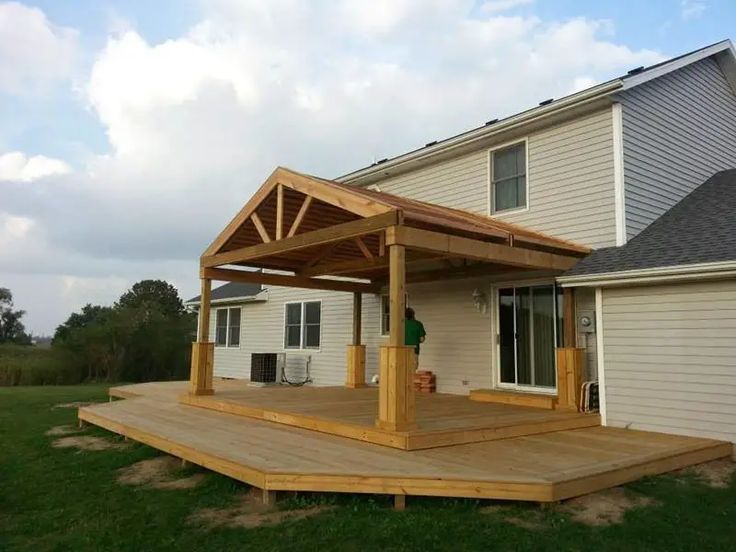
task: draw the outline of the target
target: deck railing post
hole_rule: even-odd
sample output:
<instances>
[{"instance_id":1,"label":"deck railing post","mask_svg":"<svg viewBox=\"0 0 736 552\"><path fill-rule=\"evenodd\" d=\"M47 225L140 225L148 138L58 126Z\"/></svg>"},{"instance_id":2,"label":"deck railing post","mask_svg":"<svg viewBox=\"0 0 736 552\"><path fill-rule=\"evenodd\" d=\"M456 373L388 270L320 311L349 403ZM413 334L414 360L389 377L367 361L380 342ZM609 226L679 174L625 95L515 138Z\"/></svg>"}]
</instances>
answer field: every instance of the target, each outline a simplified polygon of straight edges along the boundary
<instances>
[{"instance_id":1,"label":"deck railing post","mask_svg":"<svg viewBox=\"0 0 736 552\"><path fill-rule=\"evenodd\" d=\"M415 362L414 348L405 346L405 281L406 277L405 256L405 248L401 245L390 245L389 250L389 299L390 305L389 318L389 344L380 348L379 411L376 426L393 431L406 431L416 427L415 396L413 381Z\"/></svg>"},{"instance_id":2,"label":"deck railing post","mask_svg":"<svg viewBox=\"0 0 736 552\"><path fill-rule=\"evenodd\" d=\"M353 292L353 318L352 339L351 344L347 346L347 368L346 387L356 388L365 386L365 370L366 348L361 342L362 320L362 294L359 292Z\"/></svg>"},{"instance_id":3,"label":"deck railing post","mask_svg":"<svg viewBox=\"0 0 736 552\"><path fill-rule=\"evenodd\" d=\"M192 344L192 352L190 378L190 390L193 395L206 395L214 393L213 386L214 343L209 341L209 336L211 303L211 279L201 278L201 293L198 320L197 341Z\"/></svg>"}]
</instances>

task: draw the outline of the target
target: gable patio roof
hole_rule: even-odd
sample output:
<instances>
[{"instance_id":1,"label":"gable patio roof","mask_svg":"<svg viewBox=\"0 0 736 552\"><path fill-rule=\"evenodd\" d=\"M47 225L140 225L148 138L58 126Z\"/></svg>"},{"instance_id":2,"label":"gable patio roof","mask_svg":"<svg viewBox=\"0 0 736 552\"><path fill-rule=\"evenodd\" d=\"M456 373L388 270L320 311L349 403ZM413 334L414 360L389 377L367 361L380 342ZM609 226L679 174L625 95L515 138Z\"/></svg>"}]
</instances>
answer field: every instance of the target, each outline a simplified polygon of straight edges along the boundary
<instances>
[{"instance_id":1,"label":"gable patio roof","mask_svg":"<svg viewBox=\"0 0 736 552\"><path fill-rule=\"evenodd\" d=\"M201 267L213 279L236 277L243 281L280 285L283 281L276 275L248 273L228 274L217 267L235 265L291 272L299 276L304 287L327 286L325 280L314 281L316 276L338 276L379 282L386 279L388 262L384 249L393 244L407 245L411 253L407 259L408 264L424 262L427 269L470 269L480 272L512 267L525 270L565 270L590 251L588 247L486 216L340 183L278 167L206 250L201 258ZM333 289L357 289L344 282L332 281Z\"/></svg>"}]
</instances>

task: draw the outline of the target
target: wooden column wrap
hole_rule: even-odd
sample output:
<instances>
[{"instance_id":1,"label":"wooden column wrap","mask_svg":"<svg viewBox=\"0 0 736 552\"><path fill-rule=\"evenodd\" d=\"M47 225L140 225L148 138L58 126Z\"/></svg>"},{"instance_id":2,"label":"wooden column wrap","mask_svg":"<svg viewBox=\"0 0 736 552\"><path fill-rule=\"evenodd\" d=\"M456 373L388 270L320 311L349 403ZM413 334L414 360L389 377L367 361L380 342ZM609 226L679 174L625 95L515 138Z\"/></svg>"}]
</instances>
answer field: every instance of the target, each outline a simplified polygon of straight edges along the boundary
<instances>
[{"instance_id":1,"label":"wooden column wrap","mask_svg":"<svg viewBox=\"0 0 736 552\"><path fill-rule=\"evenodd\" d=\"M345 386L351 388L359 388L365 386L365 373L366 345L347 345L347 376Z\"/></svg>"},{"instance_id":2,"label":"wooden column wrap","mask_svg":"<svg viewBox=\"0 0 736 552\"><path fill-rule=\"evenodd\" d=\"M578 410L582 380L582 376L584 365L584 359L585 349L574 347L556 348L557 364L557 385L558 397L557 408Z\"/></svg>"},{"instance_id":3,"label":"wooden column wrap","mask_svg":"<svg viewBox=\"0 0 736 552\"><path fill-rule=\"evenodd\" d=\"M407 431L416 428L415 392L413 383L414 371L416 365L414 348L409 346L389 346L380 347L379 415L376 424L379 428L392 431Z\"/></svg>"},{"instance_id":4,"label":"wooden column wrap","mask_svg":"<svg viewBox=\"0 0 736 552\"><path fill-rule=\"evenodd\" d=\"M214 344L211 342L194 342L192 345L192 351L190 381L190 392L195 395L210 395L214 393L213 384Z\"/></svg>"}]
</instances>

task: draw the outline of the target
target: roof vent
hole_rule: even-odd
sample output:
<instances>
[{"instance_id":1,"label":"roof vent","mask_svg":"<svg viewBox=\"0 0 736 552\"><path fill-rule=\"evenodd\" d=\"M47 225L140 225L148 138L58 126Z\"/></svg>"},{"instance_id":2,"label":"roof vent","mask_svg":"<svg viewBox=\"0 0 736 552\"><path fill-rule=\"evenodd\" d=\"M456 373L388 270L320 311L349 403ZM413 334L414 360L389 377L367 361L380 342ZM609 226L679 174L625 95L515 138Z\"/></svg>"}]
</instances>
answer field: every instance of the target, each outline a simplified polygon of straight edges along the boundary
<instances>
[{"instance_id":1,"label":"roof vent","mask_svg":"<svg viewBox=\"0 0 736 552\"><path fill-rule=\"evenodd\" d=\"M425 148L426 147L432 146L438 143L438 141L436 140L429 142L425 144Z\"/></svg>"},{"instance_id":2,"label":"roof vent","mask_svg":"<svg viewBox=\"0 0 736 552\"><path fill-rule=\"evenodd\" d=\"M490 120L485 123L485 126L488 126L496 123L500 119L496 118L491 120Z\"/></svg>"},{"instance_id":3,"label":"roof vent","mask_svg":"<svg viewBox=\"0 0 736 552\"><path fill-rule=\"evenodd\" d=\"M388 158L384 158L375 162L376 165L384 163L388 161Z\"/></svg>"},{"instance_id":4,"label":"roof vent","mask_svg":"<svg viewBox=\"0 0 736 552\"><path fill-rule=\"evenodd\" d=\"M630 70L629 70L627 74L629 75L633 75L641 72L644 70L644 66L640 66Z\"/></svg>"},{"instance_id":5,"label":"roof vent","mask_svg":"<svg viewBox=\"0 0 736 552\"><path fill-rule=\"evenodd\" d=\"M549 104L553 102L554 100L554 98L550 98L550 99L545 100L539 103L539 106L544 106Z\"/></svg>"}]
</instances>

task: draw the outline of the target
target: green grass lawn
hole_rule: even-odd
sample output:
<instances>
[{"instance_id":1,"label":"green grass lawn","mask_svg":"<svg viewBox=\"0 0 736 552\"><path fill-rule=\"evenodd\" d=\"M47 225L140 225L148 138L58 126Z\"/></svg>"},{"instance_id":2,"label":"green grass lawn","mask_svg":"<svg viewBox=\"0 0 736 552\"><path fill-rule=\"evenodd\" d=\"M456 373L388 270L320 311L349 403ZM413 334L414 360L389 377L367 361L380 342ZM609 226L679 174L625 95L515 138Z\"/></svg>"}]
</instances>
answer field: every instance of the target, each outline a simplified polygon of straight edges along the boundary
<instances>
[{"instance_id":1,"label":"green grass lawn","mask_svg":"<svg viewBox=\"0 0 736 552\"><path fill-rule=\"evenodd\" d=\"M692 476L665 476L643 480L628 486L626 491L652 498L654 504L629 511L623 523L594 528L574 521L559 508L509 503L488 513L487 501L410 498L406 512L393 512L389 497L371 496L319 495L290 497L279 504L281 508L292 509L314 504L330 504L335 506L314 517L254 528L206 528L188 521L189 516L200 508L230 506L247 486L208 471L201 485L188 490L160 490L116 483L117 470L160 454L156 450L134 443L120 449L93 451L51 447L54 438L44 435L50 427L76 423L76 410L52 407L62 402L106 400L106 387L100 386L0 388L0 550L130 550L141 551L166 550L343 550L555 550L608 551L637 550L736 550L736 483L722 489L710 488ZM81 435L96 435L120 442L120 438L91 427ZM180 475L203 471L191 467Z\"/></svg>"}]
</instances>

